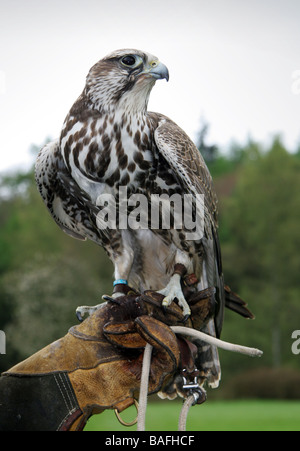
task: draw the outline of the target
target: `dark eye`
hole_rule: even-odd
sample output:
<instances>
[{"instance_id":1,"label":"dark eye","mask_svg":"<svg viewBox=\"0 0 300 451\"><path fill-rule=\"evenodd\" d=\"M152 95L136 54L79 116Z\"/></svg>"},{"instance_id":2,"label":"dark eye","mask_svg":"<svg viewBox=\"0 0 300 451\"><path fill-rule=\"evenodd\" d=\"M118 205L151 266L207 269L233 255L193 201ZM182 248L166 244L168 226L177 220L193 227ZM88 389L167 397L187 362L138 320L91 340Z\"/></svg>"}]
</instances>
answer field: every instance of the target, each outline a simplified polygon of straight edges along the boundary
<instances>
[{"instance_id":1,"label":"dark eye","mask_svg":"<svg viewBox=\"0 0 300 451\"><path fill-rule=\"evenodd\" d=\"M136 62L136 58L135 57L131 55L128 55L124 57L123 56L122 60L121 60L124 65L129 66L134 66Z\"/></svg>"}]
</instances>

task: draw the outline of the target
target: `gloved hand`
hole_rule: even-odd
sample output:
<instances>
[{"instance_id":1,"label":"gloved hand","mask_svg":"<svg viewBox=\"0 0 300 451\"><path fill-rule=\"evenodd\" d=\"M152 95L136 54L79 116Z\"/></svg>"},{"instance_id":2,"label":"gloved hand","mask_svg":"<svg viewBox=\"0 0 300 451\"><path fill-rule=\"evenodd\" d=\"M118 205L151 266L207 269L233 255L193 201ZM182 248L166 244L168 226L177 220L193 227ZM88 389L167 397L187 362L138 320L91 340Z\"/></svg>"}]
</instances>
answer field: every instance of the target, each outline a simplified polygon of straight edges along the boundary
<instances>
[{"instance_id":1,"label":"gloved hand","mask_svg":"<svg viewBox=\"0 0 300 451\"><path fill-rule=\"evenodd\" d=\"M81 324L71 328L67 335L43 349L3 374L0 380L0 431L11 431L82 430L90 416L102 412L106 409L114 409L121 412L138 400L144 348L148 342L154 347L152 357L148 393L153 394L167 387L181 371L194 371L194 361L197 350L193 344L182 338L176 338L169 325L183 325L183 311L174 303L164 311L161 308L161 299L157 293L149 292L142 295L130 294L105 303ZM201 298L191 302L192 317L196 312L198 325L202 314L204 322L212 311L211 300ZM191 318L184 326L193 327Z\"/></svg>"}]
</instances>

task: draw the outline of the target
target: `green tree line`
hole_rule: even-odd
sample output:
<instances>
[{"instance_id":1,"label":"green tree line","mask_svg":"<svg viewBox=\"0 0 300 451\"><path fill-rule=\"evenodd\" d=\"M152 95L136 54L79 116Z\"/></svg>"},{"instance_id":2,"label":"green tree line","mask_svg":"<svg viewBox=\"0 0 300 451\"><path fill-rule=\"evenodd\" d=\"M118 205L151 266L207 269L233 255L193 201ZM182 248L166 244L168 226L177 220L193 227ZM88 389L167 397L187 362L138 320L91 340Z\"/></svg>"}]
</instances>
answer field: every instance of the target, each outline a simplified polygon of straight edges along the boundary
<instances>
[{"instance_id":1,"label":"green tree line","mask_svg":"<svg viewBox=\"0 0 300 451\"><path fill-rule=\"evenodd\" d=\"M199 136L199 149L203 153L213 177L219 199L220 225L219 229L226 283L246 301L257 318L253 321L246 320L227 310L222 339L262 349L265 355L258 361L221 351L221 361L224 379L245 370L260 367L276 367L299 368L299 357L291 352L291 333L300 328L300 236L299 232L300 216L300 152L292 153L284 146L280 137L275 137L267 148L251 140L244 146L235 144L225 155L215 146L205 146L206 128ZM112 275L113 269L104 251L91 242L80 242L69 237L61 231L50 217L36 189L33 171L0 176L0 329L5 331L7 340L7 354L0 357L0 370L4 370L66 333L69 327L76 323L75 310L78 305L100 303L102 294L111 292Z\"/></svg>"}]
</instances>

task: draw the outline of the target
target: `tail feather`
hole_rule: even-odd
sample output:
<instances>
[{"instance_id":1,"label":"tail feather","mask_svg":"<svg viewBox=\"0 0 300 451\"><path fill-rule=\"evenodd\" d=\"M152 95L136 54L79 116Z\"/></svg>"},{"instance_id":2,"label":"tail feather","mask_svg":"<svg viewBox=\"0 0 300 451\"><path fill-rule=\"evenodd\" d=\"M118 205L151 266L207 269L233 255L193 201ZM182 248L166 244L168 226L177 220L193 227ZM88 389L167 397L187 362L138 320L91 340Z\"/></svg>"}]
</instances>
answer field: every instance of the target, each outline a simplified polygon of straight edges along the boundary
<instances>
[{"instance_id":1,"label":"tail feather","mask_svg":"<svg viewBox=\"0 0 300 451\"><path fill-rule=\"evenodd\" d=\"M225 307L235 312L248 319L254 319L255 317L252 313L247 307L247 306L246 302L241 299L238 295L231 290L229 286L225 285L224 287L225 291Z\"/></svg>"},{"instance_id":2,"label":"tail feather","mask_svg":"<svg viewBox=\"0 0 300 451\"><path fill-rule=\"evenodd\" d=\"M207 379L208 385L212 388L217 388L221 379L221 368L218 350L217 347L211 345L204 342L200 340L195 340L194 343L198 348L198 354L195 362L197 368L200 372L200 378L203 378L203 381ZM207 325L202 328L201 331L215 337L216 333L214 324L214 320L210 320Z\"/></svg>"}]
</instances>

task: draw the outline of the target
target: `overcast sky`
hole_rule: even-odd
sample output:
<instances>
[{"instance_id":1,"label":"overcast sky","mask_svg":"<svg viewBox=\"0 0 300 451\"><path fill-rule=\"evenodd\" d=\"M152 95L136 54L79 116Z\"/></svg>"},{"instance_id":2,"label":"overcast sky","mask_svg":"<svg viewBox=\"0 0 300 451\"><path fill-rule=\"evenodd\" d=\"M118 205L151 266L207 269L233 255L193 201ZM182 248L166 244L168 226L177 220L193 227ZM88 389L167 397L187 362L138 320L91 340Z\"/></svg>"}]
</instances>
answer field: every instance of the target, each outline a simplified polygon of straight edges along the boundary
<instances>
[{"instance_id":1,"label":"overcast sky","mask_svg":"<svg viewBox=\"0 0 300 451\"><path fill-rule=\"evenodd\" d=\"M263 143L268 143L272 134L281 133L289 150L294 150L300 142L300 0L294 0L53 0L0 0L0 171L25 166L33 160L29 150L31 144L42 144L47 136L58 138L66 114L84 87L86 74L93 64L111 51L121 48L135 48L151 52L169 67L171 81L158 81L151 94L149 109L165 114L176 122L195 140L203 117L210 123L209 141L225 149L232 140L244 143L249 135Z\"/></svg>"}]
</instances>

